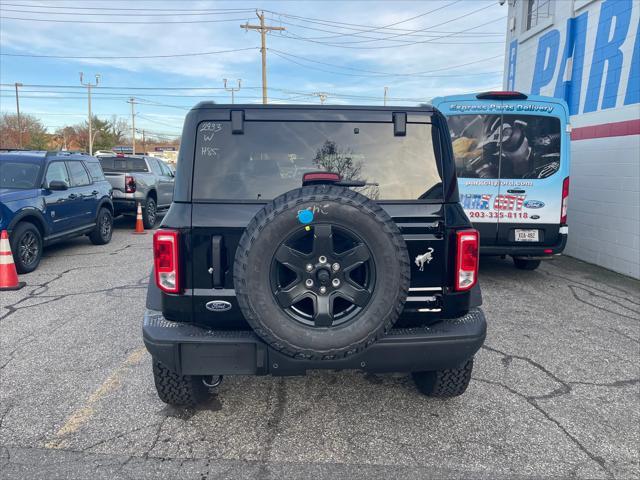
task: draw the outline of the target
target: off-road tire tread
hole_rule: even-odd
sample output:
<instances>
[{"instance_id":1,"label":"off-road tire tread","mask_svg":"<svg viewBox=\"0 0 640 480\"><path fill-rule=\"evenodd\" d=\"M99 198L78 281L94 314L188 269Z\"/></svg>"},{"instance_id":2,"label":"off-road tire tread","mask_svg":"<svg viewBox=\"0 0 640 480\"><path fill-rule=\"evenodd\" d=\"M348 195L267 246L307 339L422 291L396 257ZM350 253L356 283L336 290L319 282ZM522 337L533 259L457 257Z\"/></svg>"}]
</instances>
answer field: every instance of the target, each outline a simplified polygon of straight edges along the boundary
<instances>
[{"instance_id":1,"label":"off-road tire tread","mask_svg":"<svg viewBox=\"0 0 640 480\"><path fill-rule=\"evenodd\" d=\"M204 401L207 397L207 388L203 385L201 377L196 376L180 375L168 368L157 360L153 360L153 374L156 388L159 398L164 402L171 405L178 406L193 407Z\"/></svg>"},{"instance_id":2,"label":"off-road tire tread","mask_svg":"<svg viewBox=\"0 0 640 480\"><path fill-rule=\"evenodd\" d=\"M146 207L142 209L142 214L143 224L144 228L148 230L153 228L157 222L158 218L157 213L157 204L152 197L148 196L145 201L144 207ZM155 219L152 225L149 219L148 220L147 211L148 211L147 207L150 201L155 203Z\"/></svg>"},{"instance_id":3,"label":"off-road tire tread","mask_svg":"<svg viewBox=\"0 0 640 480\"><path fill-rule=\"evenodd\" d=\"M273 348L290 357L309 360L332 360L349 357L362 351L384 336L393 326L403 310L410 285L410 262L406 244L396 224L379 205L365 196L348 188L325 185L316 185L290 191L278 197L257 213L247 227L240 240L235 256L234 283L238 302L246 319L256 333L266 341ZM396 303L394 310L387 316L384 324L362 340L338 349L312 351L298 346L278 336L271 330L258 321L258 315L246 300L248 292L244 279L238 275L238 268L243 272L248 270L247 260L250 249L262 229L280 214L287 212L293 206L308 202L318 202L338 199L346 204L368 213L378 220L383 227L382 231L390 238L396 251L396 256L401 265L401 280L397 286L401 294L402 301Z\"/></svg>"},{"instance_id":4,"label":"off-road tire tread","mask_svg":"<svg viewBox=\"0 0 640 480\"><path fill-rule=\"evenodd\" d=\"M455 369L449 369L432 372L414 372L412 375L417 388L423 394L431 397L448 398L462 395L466 390L470 382L473 366L473 358L465 363L461 368Z\"/></svg>"}]
</instances>

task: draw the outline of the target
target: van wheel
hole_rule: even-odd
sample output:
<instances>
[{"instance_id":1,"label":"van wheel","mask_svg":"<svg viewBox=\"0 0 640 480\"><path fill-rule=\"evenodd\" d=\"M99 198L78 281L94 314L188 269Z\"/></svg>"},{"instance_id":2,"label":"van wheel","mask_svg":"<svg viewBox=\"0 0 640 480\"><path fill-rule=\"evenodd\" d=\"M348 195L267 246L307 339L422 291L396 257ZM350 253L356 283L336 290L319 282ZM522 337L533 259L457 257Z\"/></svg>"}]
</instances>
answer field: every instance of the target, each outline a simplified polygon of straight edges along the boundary
<instances>
[{"instance_id":1,"label":"van wheel","mask_svg":"<svg viewBox=\"0 0 640 480\"><path fill-rule=\"evenodd\" d=\"M534 260L522 258L518 258L514 257L513 260L515 267L522 270L529 270L531 271L537 269L541 263L541 260Z\"/></svg>"},{"instance_id":2,"label":"van wheel","mask_svg":"<svg viewBox=\"0 0 640 480\"><path fill-rule=\"evenodd\" d=\"M150 196L146 199L144 208L142 213L144 228L146 229L150 229L154 227L157 219L157 208L155 200Z\"/></svg>"},{"instance_id":3,"label":"van wheel","mask_svg":"<svg viewBox=\"0 0 640 480\"><path fill-rule=\"evenodd\" d=\"M460 368L436 371L416 372L412 372L412 376L418 390L423 394L431 397L448 398L462 395L466 390L470 382L473 366L473 357Z\"/></svg>"},{"instance_id":4,"label":"van wheel","mask_svg":"<svg viewBox=\"0 0 640 480\"><path fill-rule=\"evenodd\" d=\"M109 243L112 237L113 227L113 218L110 211L106 208L101 208L98 213L95 229L89 234L90 241L95 245L103 245Z\"/></svg>"},{"instance_id":5,"label":"van wheel","mask_svg":"<svg viewBox=\"0 0 640 480\"><path fill-rule=\"evenodd\" d=\"M208 397L208 388L203 384L201 376L180 375L168 368L153 358L153 372L154 380L158 396L165 403L176 406L180 406L193 407L205 401Z\"/></svg>"},{"instance_id":6,"label":"van wheel","mask_svg":"<svg viewBox=\"0 0 640 480\"><path fill-rule=\"evenodd\" d=\"M17 272L21 274L30 273L36 269L42 257L43 247L43 239L37 227L31 223L27 222L23 222L18 224L11 234L10 242L16 268Z\"/></svg>"}]
</instances>

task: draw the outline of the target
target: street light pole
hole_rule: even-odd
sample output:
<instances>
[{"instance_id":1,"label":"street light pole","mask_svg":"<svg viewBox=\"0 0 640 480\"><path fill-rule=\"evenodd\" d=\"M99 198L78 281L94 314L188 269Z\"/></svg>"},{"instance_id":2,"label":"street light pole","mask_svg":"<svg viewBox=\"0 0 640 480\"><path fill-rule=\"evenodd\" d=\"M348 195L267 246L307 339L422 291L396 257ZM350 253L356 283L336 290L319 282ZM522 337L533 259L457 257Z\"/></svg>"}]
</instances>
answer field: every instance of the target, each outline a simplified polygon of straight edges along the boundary
<instances>
[{"instance_id":1,"label":"street light pole","mask_svg":"<svg viewBox=\"0 0 640 480\"><path fill-rule=\"evenodd\" d=\"M131 97L128 102L129 103L131 104L132 129L132 154L135 155L136 149L135 128L135 98Z\"/></svg>"},{"instance_id":2,"label":"street light pole","mask_svg":"<svg viewBox=\"0 0 640 480\"><path fill-rule=\"evenodd\" d=\"M229 89L227 86L227 78L223 79L224 85L225 90L231 92L231 96L232 102L230 103L234 104L234 94L235 92L240 90L241 88L241 79L237 79L238 84L237 88L230 87Z\"/></svg>"},{"instance_id":3,"label":"street light pole","mask_svg":"<svg viewBox=\"0 0 640 480\"><path fill-rule=\"evenodd\" d=\"M91 84L91 82L83 83L83 72L80 72L80 81L81 85L86 86L88 90L88 117L89 149L89 154L92 155L93 153L93 143L92 120L91 97L91 88L98 85L101 77L100 73L95 75L96 84Z\"/></svg>"},{"instance_id":4,"label":"street light pole","mask_svg":"<svg viewBox=\"0 0 640 480\"><path fill-rule=\"evenodd\" d=\"M21 150L23 145L22 140L22 128L20 111L19 102L19 95L18 88L24 85L23 84L18 82L15 83L15 84L16 107L17 114L18 130L19 147Z\"/></svg>"},{"instance_id":5,"label":"street light pole","mask_svg":"<svg viewBox=\"0 0 640 480\"><path fill-rule=\"evenodd\" d=\"M385 86L384 89L384 106L388 105L387 104L387 96L389 87Z\"/></svg>"}]
</instances>

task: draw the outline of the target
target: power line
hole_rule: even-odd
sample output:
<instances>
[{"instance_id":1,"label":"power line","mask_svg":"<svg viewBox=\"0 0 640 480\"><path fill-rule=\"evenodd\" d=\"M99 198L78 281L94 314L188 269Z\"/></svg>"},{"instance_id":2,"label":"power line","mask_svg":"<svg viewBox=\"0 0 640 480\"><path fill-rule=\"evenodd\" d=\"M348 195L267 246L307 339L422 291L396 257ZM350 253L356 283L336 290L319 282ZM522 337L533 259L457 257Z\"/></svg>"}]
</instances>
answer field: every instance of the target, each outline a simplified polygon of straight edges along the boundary
<instances>
[{"instance_id":1,"label":"power line","mask_svg":"<svg viewBox=\"0 0 640 480\"><path fill-rule=\"evenodd\" d=\"M414 16L406 19L382 26L376 27L371 28L363 30L359 33L365 33L377 31L385 29L404 23L408 22L427 15L435 12L449 7L461 2L463 0L456 0L445 5L423 13ZM352 34L347 33L343 34L334 35L333 38L338 37L354 35L355 36L362 36L359 34Z\"/></svg>"},{"instance_id":2,"label":"power line","mask_svg":"<svg viewBox=\"0 0 640 480\"><path fill-rule=\"evenodd\" d=\"M217 51L201 52L191 52L179 54L146 55L128 56L84 56L62 55L26 54L18 54L1 52L0 56L22 57L39 58L50 58L73 59L142 59L165 58L172 58L198 56L203 56L237 52L251 50L257 50L259 47L247 47L245 48L233 49Z\"/></svg>"},{"instance_id":3,"label":"power line","mask_svg":"<svg viewBox=\"0 0 640 480\"><path fill-rule=\"evenodd\" d=\"M448 32L453 35L422 35L406 34L407 37L430 38L436 40L449 36L460 38L469 38L476 39L483 36L494 36L494 33L488 34L472 35L464 33L458 35L458 32ZM310 42L328 46L337 46L344 45L341 43L334 43L320 42L311 37L307 37L301 36L293 32L290 32L286 35L279 35L285 38L290 39ZM414 45L415 41L394 38L390 39L379 37L371 37L354 34L354 36L371 39L371 41L378 40L387 40L393 42L399 42L399 46L410 45ZM468 44L504 44L504 40L498 41L476 41L470 42L439 42L433 41L434 44L459 45ZM288 25L297 26L303 28L310 28L289 22L284 22L280 22ZM320 29L314 29L312 30L327 31ZM504 34L497 34L500 35L504 37ZM323 38L321 37L314 37L316 38Z\"/></svg>"},{"instance_id":4,"label":"power line","mask_svg":"<svg viewBox=\"0 0 640 480\"><path fill-rule=\"evenodd\" d=\"M343 33L334 30L330 30L302 25L298 23L289 22L285 21L278 17L277 20L280 23L308 30L337 34L317 37L300 37L309 40L319 40L338 37L349 36L364 38L381 39L385 37L372 37L359 34L368 30L360 29L352 29L357 33L347 32ZM427 30L423 29L412 30L406 29L393 29L388 33L399 31L404 32L407 37L429 38L436 37L441 34L458 33L450 31L429 30L430 34L426 34ZM499 36L504 37L504 33L500 32L468 32L458 36L465 37ZM331 26L331 25L318 22L312 22L316 24ZM347 28L338 26L335 28ZM276 17L271 19L276 21ZM397 41L405 41L403 40L394 40Z\"/></svg>"},{"instance_id":5,"label":"power line","mask_svg":"<svg viewBox=\"0 0 640 480\"><path fill-rule=\"evenodd\" d=\"M352 46L347 44L370 42L375 41L373 40L360 41L337 43L331 43L312 40L304 40L313 43L320 44L326 46L351 49L378 49L397 48L407 46L432 43L435 44L464 44L461 42L452 43L446 42L436 42L433 40L437 40L451 37L457 34L467 32L486 25L505 19L506 15L475 26L449 34L427 40L414 41L410 42L406 42L400 45L387 45L365 46ZM285 38L295 39L303 39L290 36L285 36ZM489 7L488 6L478 10L482 10ZM475 44L480 42L471 42Z\"/></svg>"},{"instance_id":6,"label":"power line","mask_svg":"<svg viewBox=\"0 0 640 480\"><path fill-rule=\"evenodd\" d=\"M500 73L500 71L475 73L471 74L467 73L462 74L432 75L427 75L430 73L457 68L496 59L504 55L500 54L494 56L466 63L429 71L408 73L390 73L345 67L324 62L315 61L283 52L274 49L270 49L271 52L280 57L291 62L306 68L323 71L328 73L351 76L364 77L371 77L371 74L381 77L417 77L430 78L466 76L480 76ZM289 57L309 62L316 63L328 66L364 72L368 73L367 75L332 71L322 69L303 64L293 60Z\"/></svg>"},{"instance_id":7,"label":"power line","mask_svg":"<svg viewBox=\"0 0 640 480\"><path fill-rule=\"evenodd\" d=\"M426 30L442 26L459 20L487 9L495 6L495 1L490 4L480 8L451 19L423 28ZM396 33L383 39L371 40L360 40L345 42L341 42L340 45L350 44L354 44L369 43L374 41L378 41L387 40L405 35L405 33ZM452 35L456 33L463 33L461 32L457 32L448 34L438 38L445 38Z\"/></svg>"},{"instance_id":8,"label":"power line","mask_svg":"<svg viewBox=\"0 0 640 480\"><path fill-rule=\"evenodd\" d=\"M7 3L3 3L4 6L9 6L27 8L42 8L59 9L76 10L81 9L85 10L110 11L155 11L178 12L205 12L247 10L251 12L255 11L255 8L238 9L230 8L197 9L191 9L187 10L182 8L178 9L152 8L147 7L143 8L109 7L90 7L84 6L80 7L66 6L60 6L48 5L44 6L40 5L35 5Z\"/></svg>"},{"instance_id":9,"label":"power line","mask_svg":"<svg viewBox=\"0 0 640 480\"><path fill-rule=\"evenodd\" d=\"M214 20L183 20L175 22L165 21L112 21L72 20L50 19L23 18L15 17L1 16L2 20L14 20L34 22L63 23L86 24L120 24L124 25L129 24L137 24L141 25L152 24L201 24L233 22L247 20L244 18L220 19Z\"/></svg>"},{"instance_id":10,"label":"power line","mask_svg":"<svg viewBox=\"0 0 640 480\"><path fill-rule=\"evenodd\" d=\"M371 25L360 24L336 21L322 19L310 17L301 16L268 10L264 10L276 16L290 18L298 20L302 20L308 23L353 30L359 32L363 32L363 29L370 29ZM416 29L388 28L389 31L397 31L419 33L424 31L424 29ZM443 34L447 32L439 32Z\"/></svg>"},{"instance_id":11,"label":"power line","mask_svg":"<svg viewBox=\"0 0 640 480\"><path fill-rule=\"evenodd\" d=\"M0 6L0 11L7 11L17 13L39 14L50 15L90 16L117 16L121 14L120 12L112 13L95 13L71 12L60 12L36 10L25 10L6 8L4 6ZM250 9L237 9L228 11L214 12L186 13L149 13L145 12L138 15L143 16L164 16L169 16L173 17L178 16L191 16L214 15L218 15L239 14L255 11ZM34 6L28 8L62 8L64 7L42 6Z\"/></svg>"}]
</instances>

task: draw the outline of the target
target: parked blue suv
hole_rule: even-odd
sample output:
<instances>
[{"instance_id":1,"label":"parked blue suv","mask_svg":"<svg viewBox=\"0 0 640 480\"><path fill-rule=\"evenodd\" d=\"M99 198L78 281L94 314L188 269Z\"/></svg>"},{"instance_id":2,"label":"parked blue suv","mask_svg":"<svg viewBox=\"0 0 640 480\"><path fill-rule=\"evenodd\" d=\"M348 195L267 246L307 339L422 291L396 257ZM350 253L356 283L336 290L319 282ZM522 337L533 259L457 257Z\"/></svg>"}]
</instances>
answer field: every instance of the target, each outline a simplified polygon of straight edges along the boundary
<instances>
[{"instance_id":1,"label":"parked blue suv","mask_svg":"<svg viewBox=\"0 0 640 480\"><path fill-rule=\"evenodd\" d=\"M14 151L0 154L0 230L8 230L16 268L19 273L28 273L36 269L41 259L43 247L57 241L80 235L88 235L92 243L99 245L108 243L111 239L113 222L112 187L104 177L99 161L95 158L87 155L62 152Z\"/></svg>"}]
</instances>

